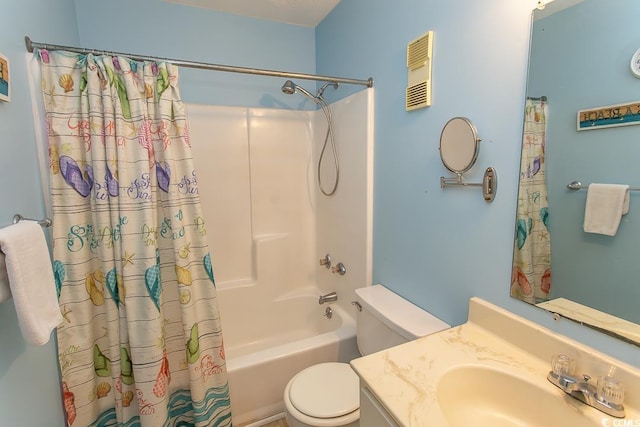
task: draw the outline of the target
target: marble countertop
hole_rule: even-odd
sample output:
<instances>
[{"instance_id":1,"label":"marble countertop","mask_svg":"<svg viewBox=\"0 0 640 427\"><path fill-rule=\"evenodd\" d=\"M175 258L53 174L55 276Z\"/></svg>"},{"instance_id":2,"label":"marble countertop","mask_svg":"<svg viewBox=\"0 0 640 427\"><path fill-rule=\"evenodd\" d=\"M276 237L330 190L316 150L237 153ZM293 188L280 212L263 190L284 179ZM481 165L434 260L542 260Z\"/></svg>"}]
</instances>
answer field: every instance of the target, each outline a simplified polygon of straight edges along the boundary
<instances>
[{"instance_id":1,"label":"marble countertop","mask_svg":"<svg viewBox=\"0 0 640 427\"><path fill-rule=\"evenodd\" d=\"M579 372L590 373L595 377L613 365L617 367L617 374L626 386L627 396L625 400L626 418L640 423L640 413L637 409L640 401L640 372L636 369L529 321L474 297L470 303L469 321L463 325L367 356L353 360L351 364L363 383L401 426L449 426L437 397L437 384L441 376L448 371L464 365L479 365L504 372L540 386L569 406L573 413L578 412L592 422L594 426L602 426L605 418L613 419L567 395L546 379L552 354L567 354L576 359Z\"/></svg>"}]
</instances>

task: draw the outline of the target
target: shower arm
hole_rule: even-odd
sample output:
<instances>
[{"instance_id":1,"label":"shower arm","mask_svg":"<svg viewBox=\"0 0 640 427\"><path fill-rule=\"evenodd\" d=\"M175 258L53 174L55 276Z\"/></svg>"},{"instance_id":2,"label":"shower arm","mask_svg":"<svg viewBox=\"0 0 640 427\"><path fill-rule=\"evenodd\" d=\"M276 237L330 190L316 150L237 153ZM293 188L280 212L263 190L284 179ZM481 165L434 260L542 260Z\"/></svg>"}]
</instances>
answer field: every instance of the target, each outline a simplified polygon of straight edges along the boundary
<instances>
[{"instance_id":1,"label":"shower arm","mask_svg":"<svg viewBox=\"0 0 640 427\"><path fill-rule=\"evenodd\" d=\"M316 98L322 98L322 96L325 90L328 86L333 85L334 89L337 90L338 88L338 83L334 81L330 82L328 82L323 85L317 92L316 94Z\"/></svg>"}]
</instances>

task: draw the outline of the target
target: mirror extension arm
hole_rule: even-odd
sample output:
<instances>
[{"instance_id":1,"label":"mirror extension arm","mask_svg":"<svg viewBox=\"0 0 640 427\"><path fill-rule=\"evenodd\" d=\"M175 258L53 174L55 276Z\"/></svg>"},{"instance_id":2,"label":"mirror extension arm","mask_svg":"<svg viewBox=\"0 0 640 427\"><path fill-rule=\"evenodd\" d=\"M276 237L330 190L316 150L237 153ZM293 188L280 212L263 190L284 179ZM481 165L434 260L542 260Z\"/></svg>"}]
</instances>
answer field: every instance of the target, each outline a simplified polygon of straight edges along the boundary
<instances>
[{"instance_id":1,"label":"mirror extension arm","mask_svg":"<svg viewBox=\"0 0 640 427\"><path fill-rule=\"evenodd\" d=\"M497 192L497 188L498 182L497 177L497 173L493 167L488 167L485 171L482 183L470 183L464 181L462 174L457 174L455 178L450 178L440 177L440 185L442 189L448 186L458 186L481 187L485 201L489 202L493 201Z\"/></svg>"}]
</instances>

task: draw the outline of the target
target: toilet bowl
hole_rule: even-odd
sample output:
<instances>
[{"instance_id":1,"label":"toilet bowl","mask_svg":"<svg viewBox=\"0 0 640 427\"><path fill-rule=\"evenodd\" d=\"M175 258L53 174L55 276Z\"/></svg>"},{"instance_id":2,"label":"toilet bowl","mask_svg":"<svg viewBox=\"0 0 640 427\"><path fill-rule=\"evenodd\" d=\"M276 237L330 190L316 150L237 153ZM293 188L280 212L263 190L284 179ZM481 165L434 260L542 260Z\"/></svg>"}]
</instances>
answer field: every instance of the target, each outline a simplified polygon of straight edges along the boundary
<instances>
[{"instance_id":1,"label":"toilet bowl","mask_svg":"<svg viewBox=\"0 0 640 427\"><path fill-rule=\"evenodd\" d=\"M358 426L359 414L359 379L348 363L329 362L311 366L301 371L292 378L287 385L284 393L285 413L289 427L324 427L345 426L354 427Z\"/></svg>"},{"instance_id":2,"label":"toilet bowl","mask_svg":"<svg viewBox=\"0 0 640 427\"><path fill-rule=\"evenodd\" d=\"M358 377L348 363L328 362L311 366L301 371L290 380L285 389L283 397L285 409L285 416L290 427L354 427L359 426L360 389ZM424 336L449 328L449 325L427 312L423 310L381 285L374 285L355 290L359 309L356 320L357 328L356 338L360 355L367 355Z\"/></svg>"}]
</instances>

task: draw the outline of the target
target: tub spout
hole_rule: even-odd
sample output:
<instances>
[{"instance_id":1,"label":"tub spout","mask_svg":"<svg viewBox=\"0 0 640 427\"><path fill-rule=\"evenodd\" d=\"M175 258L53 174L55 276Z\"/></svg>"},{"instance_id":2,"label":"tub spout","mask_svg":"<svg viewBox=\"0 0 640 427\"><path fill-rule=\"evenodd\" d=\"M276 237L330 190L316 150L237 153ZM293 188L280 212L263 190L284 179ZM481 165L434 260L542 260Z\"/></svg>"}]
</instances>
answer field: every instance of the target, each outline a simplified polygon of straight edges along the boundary
<instances>
[{"instance_id":1,"label":"tub spout","mask_svg":"<svg viewBox=\"0 0 640 427\"><path fill-rule=\"evenodd\" d=\"M337 301L338 297L336 292L332 292L330 293L325 295L321 295L318 302L319 304L323 304L329 302L333 302Z\"/></svg>"}]
</instances>

